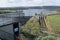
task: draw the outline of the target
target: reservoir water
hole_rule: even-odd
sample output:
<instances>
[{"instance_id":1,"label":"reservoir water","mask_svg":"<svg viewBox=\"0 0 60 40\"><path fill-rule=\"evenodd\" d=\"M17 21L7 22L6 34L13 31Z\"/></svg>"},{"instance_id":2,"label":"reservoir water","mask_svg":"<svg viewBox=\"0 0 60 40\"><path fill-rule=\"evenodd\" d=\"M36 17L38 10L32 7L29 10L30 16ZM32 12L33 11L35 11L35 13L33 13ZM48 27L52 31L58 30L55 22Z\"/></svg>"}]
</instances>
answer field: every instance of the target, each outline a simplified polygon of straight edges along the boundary
<instances>
[{"instance_id":1,"label":"reservoir water","mask_svg":"<svg viewBox=\"0 0 60 40\"><path fill-rule=\"evenodd\" d=\"M41 9L29 9L27 10L23 10L23 11L25 14L25 16L34 16L36 14L34 13L40 14L42 12L44 14L55 12L57 12L53 10Z\"/></svg>"}]
</instances>

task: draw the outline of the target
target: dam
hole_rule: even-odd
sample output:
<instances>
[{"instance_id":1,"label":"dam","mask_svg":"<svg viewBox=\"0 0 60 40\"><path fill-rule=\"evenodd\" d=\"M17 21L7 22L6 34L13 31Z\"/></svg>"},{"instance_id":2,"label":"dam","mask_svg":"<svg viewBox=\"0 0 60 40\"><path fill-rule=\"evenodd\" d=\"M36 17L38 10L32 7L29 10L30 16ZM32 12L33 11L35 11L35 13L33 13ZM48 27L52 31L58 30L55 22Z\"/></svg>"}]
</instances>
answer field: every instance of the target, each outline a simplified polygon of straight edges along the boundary
<instances>
[{"instance_id":1,"label":"dam","mask_svg":"<svg viewBox=\"0 0 60 40\"><path fill-rule=\"evenodd\" d=\"M19 27L25 24L32 16L24 16L26 15L22 12L15 12L13 13L1 13L0 16L0 38L4 40L14 40L14 37L13 26L14 23L18 23L19 25ZM18 29L20 30L20 28ZM19 31L19 32L20 32L21 31Z\"/></svg>"}]
</instances>

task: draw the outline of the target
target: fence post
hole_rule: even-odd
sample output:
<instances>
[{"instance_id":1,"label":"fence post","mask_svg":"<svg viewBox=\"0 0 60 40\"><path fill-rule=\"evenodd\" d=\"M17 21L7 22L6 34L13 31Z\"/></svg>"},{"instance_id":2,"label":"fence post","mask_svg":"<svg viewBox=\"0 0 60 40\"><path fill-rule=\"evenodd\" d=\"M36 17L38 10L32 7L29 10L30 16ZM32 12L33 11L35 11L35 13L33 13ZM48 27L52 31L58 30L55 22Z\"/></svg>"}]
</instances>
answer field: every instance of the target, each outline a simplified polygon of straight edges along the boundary
<instances>
[{"instance_id":1,"label":"fence post","mask_svg":"<svg viewBox=\"0 0 60 40\"><path fill-rule=\"evenodd\" d=\"M19 40L19 23L17 22L15 23L13 23L13 28L14 36L14 40Z\"/></svg>"}]
</instances>

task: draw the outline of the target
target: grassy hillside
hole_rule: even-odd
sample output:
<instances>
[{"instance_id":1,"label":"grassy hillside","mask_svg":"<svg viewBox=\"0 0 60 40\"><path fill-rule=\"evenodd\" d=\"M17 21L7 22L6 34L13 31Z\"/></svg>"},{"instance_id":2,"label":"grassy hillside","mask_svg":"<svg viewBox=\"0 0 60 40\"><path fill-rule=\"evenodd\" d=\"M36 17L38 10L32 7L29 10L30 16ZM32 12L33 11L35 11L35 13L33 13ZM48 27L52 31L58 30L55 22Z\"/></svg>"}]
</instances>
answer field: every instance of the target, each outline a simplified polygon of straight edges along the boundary
<instances>
[{"instance_id":1,"label":"grassy hillside","mask_svg":"<svg viewBox=\"0 0 60 40\"><path fill-rule=\"evenodd\" d=\"M49 21L54 33L59 34L60 34L60 15L49 15L51 16L47 16L47 18Z\"/></svg>"},{"instance_id":2,"label":"grassy hillside","mask_svg":"<svg viewBox=\"0 0 60 40\"><path fill-rule=\"evenodd\" d=\"M59 34L60 35L60 15L57 15L55 14L55 15L48 15L47 18L46 18L47 20L46 20L46 23L48 23L47 25L49 26L47 28L50 29L51 28L52 29L51 32L48 32L49 30L47 31L48 34L46 35L43 34L42 36L40 30L41 27L39 24L38 18L35 16L35 17L30 18L30 20L26 22L26 24L25 25L21 26L21 29L23 32L27 32L25 34L28 35L30 37L29 35L31 35L31 34L35 36L37 35L37 36L41 36L37 38L37 40L39 39L40 40L40 39L42 40L43 39L45 40L45 39L47 40L48 37L48 40L53 40L54 39L55 40L55 38L52 38L52 37L56 37L56 40L60 40L60 37L57 35L56 34ZM51 36L51 38L49 38ZM40 37L42 37L41 39ZM52 25L50 26L50 25ZM27 33L29 33L27 34ZM49 34L49 33L51 33ZM46 37L46 36L48 36ZM49 23L48 23L49 22ZM45 29L45 28L44 28ZM51 32L52 32L52 33Z\"/></svg>"},{"instance_id":3,"label":"grassy hillside","mask_svg":"<svg viewBox=\"0 0 60 40\"><path fill-rule=\"evenodd\" d=\"M34 35L39 35L40 33L40 26L37 18L36 17L32 17L26 24L21 27L21 29L25 32L27 32Z\"/></svg>"}]
</instances>

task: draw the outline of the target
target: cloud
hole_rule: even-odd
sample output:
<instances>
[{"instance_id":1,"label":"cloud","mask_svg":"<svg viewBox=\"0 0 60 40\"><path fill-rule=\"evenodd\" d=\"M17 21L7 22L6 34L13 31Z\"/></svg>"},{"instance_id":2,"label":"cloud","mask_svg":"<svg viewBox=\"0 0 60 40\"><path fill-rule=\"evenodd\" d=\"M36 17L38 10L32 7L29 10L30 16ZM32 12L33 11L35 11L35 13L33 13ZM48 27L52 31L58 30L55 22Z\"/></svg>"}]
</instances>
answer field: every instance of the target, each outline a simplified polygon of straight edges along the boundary
<instances>
[{"instance_id":1,"label":"cloud","mask_svg":"<svg viewBox=\"0 0 60 40\"><path fill-rule=\"evenodd\" d=\"M50 5L59 5L60 7L60 0L0 0L0 7L11 7L24 6L37 6Z\"/></svg>"},{"instance_id":2,"label":"cloud","mask_svg":"<svg viewBox=\"0 0 60 40\"><path fill-rule=\"evenodd\" d=\"M60 0L44 0L42 3L42 5L51 5L54 6L52 5L56 6L60 6Z\"/></svg>"},{"instance_id":3,"label":"cloud","mask_svg":"<svg viewBox=\"0 0 60 40\"><path fill-rule=\"evenodd\" d=\"M40 2L41 4L42 0L0 0L0 7L9 7L20 6L40 6Z\"/></svg>"}]
</instances>

